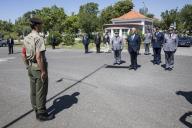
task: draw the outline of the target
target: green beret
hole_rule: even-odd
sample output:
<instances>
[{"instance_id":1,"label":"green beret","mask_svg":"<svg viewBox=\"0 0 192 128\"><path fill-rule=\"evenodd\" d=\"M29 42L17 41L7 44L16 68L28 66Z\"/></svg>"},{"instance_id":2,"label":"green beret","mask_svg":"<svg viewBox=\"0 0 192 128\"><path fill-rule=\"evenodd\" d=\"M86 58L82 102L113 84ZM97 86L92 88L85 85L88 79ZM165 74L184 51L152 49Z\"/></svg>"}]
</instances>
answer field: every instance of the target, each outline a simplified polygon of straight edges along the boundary
<instances>
[{"instance_id":1,"label":"green beret","mask_svg":"<svg viewBox=\"0 0 192 128\"><path fill-rule=\"evenodd\" d=\"M30 21L32 24L42 24L43 23L41 19L39 18L33 17L35 18L31 18Z\"/></svg>"}]
</instances>

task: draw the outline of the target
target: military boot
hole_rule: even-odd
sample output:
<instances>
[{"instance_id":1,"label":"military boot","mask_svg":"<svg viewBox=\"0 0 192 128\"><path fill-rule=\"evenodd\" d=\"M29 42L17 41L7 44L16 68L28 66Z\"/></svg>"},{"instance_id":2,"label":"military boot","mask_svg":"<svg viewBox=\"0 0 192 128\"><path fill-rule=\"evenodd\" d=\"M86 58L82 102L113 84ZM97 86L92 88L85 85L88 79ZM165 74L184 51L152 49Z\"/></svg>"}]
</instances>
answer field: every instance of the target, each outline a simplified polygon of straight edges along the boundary
<instances>
[{"instance_id":1,"label":"military boot","mask_svg":"<svg viewBox=\"0 0 192 128\"><path fill-rule=\"evenodd\" d=\"M42 121L48 121L54 119L54 115L52 114L49 115L46 111L46 113L40 113L36 115L37 120Z\"/></svg>"}]
</instances>

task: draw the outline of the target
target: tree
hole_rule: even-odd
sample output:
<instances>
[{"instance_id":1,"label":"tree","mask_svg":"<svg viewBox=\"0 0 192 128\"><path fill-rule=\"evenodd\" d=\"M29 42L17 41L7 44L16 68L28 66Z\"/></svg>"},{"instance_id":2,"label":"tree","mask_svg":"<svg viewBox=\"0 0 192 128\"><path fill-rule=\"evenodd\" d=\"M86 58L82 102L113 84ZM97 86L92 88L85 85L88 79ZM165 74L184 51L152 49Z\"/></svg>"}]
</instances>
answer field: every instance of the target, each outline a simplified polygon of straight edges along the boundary
<instances>
[{"instance_id":1,"label":"tree","mask_svg":"<svg viewBox=\"0 0 192 128\"><path fill-rule=\"evenodd\" d=\"M80 26L82 30L90 35L92 32L96 31L97 26L98 28L99 22L98 24L98 19L97 15L99 11L98 10L98 4L93 2L91 2L84 5L81 5L79 11L79 20Z\"/></svg>"},{"instance_id":2,"label":"tree","mask_svg":"<svg viewBox=\"0 0 192 128\"><path fill-rule=\"evenodd\" d=\"M122 0L118 1L114 6L114 9L116 17L118 17L124 14L129 12L129 10L130 12L133 7L133 5L132 0Z\"/></svg>"},{"instance_id":3,"label":"tree","mask_svg":"<svg viewBox=\"0 0 192 128\"><path fill-rule=\"evenodd\" d=\"M36 16L41 18L43 21L43 26L44 24L43 28L45 33L48 31L55 31L64 32L64 22L66 18L67 15L65 13L63 8L58 8L58 7L54 5L55 6L50 7L52 8L46 7L45 6L42 10L38 10L36 14Z\"/></svg>"},{"instance_id":4,"label":"tree","mask_svg":"<svg viewBox=\"0 0 192 128\"><path fill-rule=\"evenodd\" d=\"M133 6L132 0L120 0L112 6L108 6L108 7L102 10L101 15L101 20L102 24L101 22L102 25L107 23L111 23L111 19L116 18L126 13L127 13L132 10L134 5Z\"/></svg>"},{"instance_id":5,"label":"tree","mask_svg":"<svg viewBox=\"0 0 192 128\"><path fill-rule=\"evenodd\" d=\"M180 13L179 17L180 15L180 20L182 24L178 27L180 27L188 31L192 31L192 5L188 4L186 5L181 9Z\"/></svg>"},{"instance_id":6,"label":"tree","mask_svg":"<svg viewBox=\"0 0 192 128\"><path fill-rule=\"evenodd\" d=\"M104 24L106 24L111 23L111 19L115 17L113 12L114 12L113 6L109 6L101 12L101 16L100 17L102 26Z\"/></svg>"},{"instance_id":7,"label":"tree","mask_svg":"<svg viewBox=\"0 0 192 128\"><path fill-rule=\"evenodd\" d=\"M0 38L5 37L3 38L8 38L13 34L10 34L14 32L14 31L13 27L15 26L10 22L5 21L1 20L0 21L0 33L1 37Z\"/></svg>"},{"instance_id":8,"label":"tree","mask_svg":"<svg viewBox=\"0 0 192 128\"><path fill-rule=\"evenodd\" d=\"M80 25L79 23L79 19L78 15L71 15L73 16L68 16L65 21L64 24L65 28L65 32L68 33L74 33L74 34L78 33Z\"/></svg>"},{"instance_id":9,"label":"tree","mask_svg":"<svg viewBox=\"0 0 192 128\"><path fill-rule=\"evenodd\" d=\"M154 14L150 13L147 13L145 16L149 18L154 18Z\"/></svg>"},{"instance_id":10,"label":"tree","mask_svg":"<svg viewBox=\"0 0 192 128\"><path fill-rule=\"evenodd\" d=\"M173 24L174 22L178 23L179 22L178 17L179 19L179 15L177 14L179 14L177 9L171 9L170 11L166 10L166 11L161 13L162 21L163 22L162 27L164 29L168 29L172 23Z\"/></svg>"}]
</instances>

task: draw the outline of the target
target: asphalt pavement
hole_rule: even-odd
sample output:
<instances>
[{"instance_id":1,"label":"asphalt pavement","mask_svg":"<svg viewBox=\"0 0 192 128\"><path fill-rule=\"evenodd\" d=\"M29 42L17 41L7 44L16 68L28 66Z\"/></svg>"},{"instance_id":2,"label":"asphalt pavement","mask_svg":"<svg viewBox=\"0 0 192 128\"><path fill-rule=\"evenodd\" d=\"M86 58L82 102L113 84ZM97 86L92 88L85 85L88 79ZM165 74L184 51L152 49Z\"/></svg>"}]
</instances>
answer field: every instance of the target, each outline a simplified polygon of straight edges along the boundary
<instances>
[{"instance_id":1,"label":"asphalt pavement","mask_svg":"<svg viewBox=\"0 0 192 128\"><path fill-rule=\"evenodd\" d=\"M113 66L113 53L102 53L96 54L94 50L88 54L84 54L82 50L54 49L56 50L47 49L47 58L49 65L49 90L47 98L47 106L49 113L55 113L55 119L45 122L40 122L35 119L35 115L31 108L29 93L30 92L29 83L29 79L27 75L27 71L21 59L20 48L15 48L15 54L11 55L7 54L7 48L0 47L0 127L5 128L188 128L192 127L192 48L178 48L175 58L175 67L173 71L166 71L159 65L153 65L151 61L153 57L150 54L149 56L143 55L143 50L140 50L142 54L138 56L138 64L142 66L136 71L127 69L130 64L130 60L129 55L125 49L122 55L122 59L125 63L119 66ZM162 64L164 64L164 56L162 51Z\"/></svg>"}]
</instances>

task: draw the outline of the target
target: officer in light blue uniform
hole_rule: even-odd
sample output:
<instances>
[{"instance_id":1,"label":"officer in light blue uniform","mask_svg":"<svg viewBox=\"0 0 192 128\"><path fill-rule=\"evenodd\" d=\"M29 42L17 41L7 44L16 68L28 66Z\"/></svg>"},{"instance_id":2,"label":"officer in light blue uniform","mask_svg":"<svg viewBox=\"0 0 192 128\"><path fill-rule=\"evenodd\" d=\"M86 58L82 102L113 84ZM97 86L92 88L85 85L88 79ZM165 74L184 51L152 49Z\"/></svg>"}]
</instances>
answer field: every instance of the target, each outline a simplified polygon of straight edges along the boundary
<instances>
[{"instance_id":1,"label":"officer in light blue uniform","mask_svg":"<svg viewBox=\"0 0 192 128\"><path fill-rule=\"evenodd\" d=\"M172 27L170 27L167 33L166 33L164 38L163 49L165 53L165 70L167 70L171 71L174 67L174 53L176 52L178 44L178 38L177 34L174 33L174 28Z\"/></svg>"},{"instance_id":2,"label":"officer in light blue uniform","mask_svg":"<svg viewBox=\"0 0 192 128\"><path fill-rule=\"evenodd\" d=\"M118 32L115 32L115 36L111 39L112 49L112 50L114 53L115 63L114 61L113 65L117 64L120 65L121 63L121 54L123 47L123 39L120 37Z\"/></svg>"}]
</instances>

